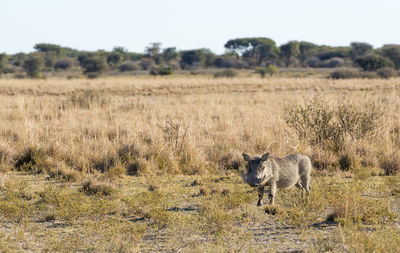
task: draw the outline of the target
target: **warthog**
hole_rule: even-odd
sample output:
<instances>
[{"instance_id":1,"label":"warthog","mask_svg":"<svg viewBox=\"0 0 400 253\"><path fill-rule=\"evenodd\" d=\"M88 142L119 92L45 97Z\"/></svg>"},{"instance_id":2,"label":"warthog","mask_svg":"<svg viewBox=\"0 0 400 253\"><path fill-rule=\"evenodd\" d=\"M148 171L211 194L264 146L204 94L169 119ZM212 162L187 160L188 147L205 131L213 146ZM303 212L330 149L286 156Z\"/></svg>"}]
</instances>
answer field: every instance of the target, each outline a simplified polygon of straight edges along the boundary
<instances>
[{"instance_id":1,"label":"warthog","mask_svg":"<svg viewBox=\"0 0 400 253\"><path fill-rule=\"evenodd\" d=\"M269 187L269 194L270 204L274 206L274 200L277 188L288 188L294 185L304 191L309 192L310 188L310 176L312 168L310 158L301 154L294 154L281 158L270 155L267 152L266 154L252 158L246 154L242 154L244 159L248 164L246 165L247 173L242 175L244 181L252 187L258 187L258 196L259 198L257 206L263 206L264 187L268 185Z\"/></svg>"}]
</instances>

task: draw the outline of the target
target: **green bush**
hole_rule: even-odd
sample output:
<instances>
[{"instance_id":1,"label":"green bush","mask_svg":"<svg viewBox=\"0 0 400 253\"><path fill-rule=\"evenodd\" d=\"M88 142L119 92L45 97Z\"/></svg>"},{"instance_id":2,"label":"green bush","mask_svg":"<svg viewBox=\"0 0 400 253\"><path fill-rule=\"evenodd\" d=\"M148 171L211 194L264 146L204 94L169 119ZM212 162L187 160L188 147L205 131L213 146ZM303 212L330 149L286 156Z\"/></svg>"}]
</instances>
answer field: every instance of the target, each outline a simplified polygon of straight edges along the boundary
<instances>
[{"instance_id":1,"label":"green bush","mask_svg":"<svg viewBox=\"0 0 400 253\"><path fill-rule=\"evenodd\" d=\"M28 147L18 156L15 162L15 166L19 171L23 171L35 174L37 173L41 173L47 170L48 166L47 159L47 155L45 150L39 148L33 147Z\"/></svg>"},{"instance_id":2,"label":"green bush","mask_svg":"<svg viewBox=\"0 0 400 253\"><path fill-rule=\"evenodd\" d=\"M3 72L6 66L7 62L7 58L8 58L6 54L5 53L1 53L3 54L0 54L0 77Z\"/></svg>"},{"instance_id":3,"label":"green bush","mask_svg":"<svg viewBox=\"0 0 400 253\"><path fill-rule=\"evenodd\" d=\"M359 78L361 77L361 73L358 71L357 70L343 69L344 70L339 70L332 72L329 76L330 78L335 79L344 79Z\"/></svg>"},{"instance_id":4,"label":"green bush","mask_svg":"<svg viewBox=\"0 0 400 253\"><path fill-rule=\"evenodd\" d=\"M386 68L382 68L377 71L378 76L382 78L388 79L393 77L397 77L398 76L398 72L393 68L385 67Z\"/></svg>"},{"instance_id":5,"label":"green bush","mask_svg":"<svg viewBox=\"0 0 400 253\"><path fill-rule=\"evenodd\" d=\"M373 72L361 72L356 70L346 69L341 69L343 70L339 70L332 72L329 76L329 78L336 79L349 79L356 78L375 79L380 78L380 77L377 73Z\"/></svg>"},{"instance_id":6,"label":"green bush","mask_svg":"<svg viewBox=\"0 0 400 253\"><path fill-rule=\"evenodd\" d=\"M364 71L375 71L381 68L388 67L394 67L394 63L388 58L378 55L371 54L366 56L355 58L355 63L361 67Z\"/></svg>"},{"instance_id":7,"label":"green bush","mask_svg":"<svg viewBox=\"0 0 400 253\"><path fill-rule=\"evenodd\" d=\"M266 74L270 74L268 75L272 76L277 73L279 72L278 66L277 68L275 65L270 64L266 67L260 67L256 69L256 73L259 74L260 74L261 77L264 78Z\"/></svg>"},{"instance_id":8,"label":"green bush","mask_svg":"<svg viewBox=\"0 0 400 253\"><path fill-rule=\"evenodd\" d=\"M66 70L71 68L73 64L73 60L69 58L66 58L59 60L55 62L54 67L57 70Z\"/></svg>"},{"instance_id":9,"label":"green bush","mask_svg":"<svg viewBox=\"0 0 400 253\"><path fill-rule=\"evenodd\" d=\"M119 71L121 72L130 71L134 71L138 69L138 67L136 63L132 61L127 61L123 63L119 66Z\"/></svg>"},{"instance_id":10,"label":"green bush","mask_svg":"<svg viewBox=\"0 0 400 253\"><path fill-rule=\"evenodd\" d=\"M83 54L78 57L78 60L80 65L83 69L84 70L84 74L88 75L88 77L94 78L96 77L106 70L106 65L104 59L103 59L99 56L92 54Z\"/></svg>"},{"instance_id":11,"label":"green bush","mask_svg":"<svg viewBox=\"0 0 400 253\"><path fill-rule=\"evenodd\" d=\"M150 74L155 76L158 75L164 76L165 75L169 75L173 74L173 68L170 66L159 66L161 67L153 68L151 69Z\"/></svg>"},{"instance_id":12,"label":"green bush","mask_svg":"<svg viewBox=\"0 0 400 253\"><path fill-rule=\"evenodd\" d=\"M38 78L42 75L41 74L40 72L43 64L43 59L35 56L33 57L31 57L24 61L23 67L25 70L28 76L32 78Z\"/></svg>"}]
</instances>

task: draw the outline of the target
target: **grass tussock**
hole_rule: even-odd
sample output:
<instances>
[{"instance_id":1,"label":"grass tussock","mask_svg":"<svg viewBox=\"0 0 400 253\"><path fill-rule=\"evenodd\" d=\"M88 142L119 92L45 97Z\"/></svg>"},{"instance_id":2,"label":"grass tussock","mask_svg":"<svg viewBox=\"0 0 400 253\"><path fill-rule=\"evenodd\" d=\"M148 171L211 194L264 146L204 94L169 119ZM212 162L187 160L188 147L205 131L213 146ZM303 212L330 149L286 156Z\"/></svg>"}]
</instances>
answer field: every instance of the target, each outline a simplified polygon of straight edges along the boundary
<instances>
[{"instance_id":1,"label":"grass tussock","mask_svg":"<svg viewBox=\"0 0 400 253\"><path fill-rule=\"evenodd\" d=\"M116 190L114 186L112 184L98 181L91 177L86 181L82 185L81 191L86 194L89 195L94 195L109 196L113 194Z\"/></svg>"},{"instance_id":2,"label":"grass tussock","mask_svg":"<svg viewBox=\"0 0 400 253\"><path fill-rule=\"evenodd\" d=\"M400 172L400 153L398 150L390 155L383 155L380 162L380 166L383 170L386 176L387 175L398 175Z\"/></svg>"}]
</instances>

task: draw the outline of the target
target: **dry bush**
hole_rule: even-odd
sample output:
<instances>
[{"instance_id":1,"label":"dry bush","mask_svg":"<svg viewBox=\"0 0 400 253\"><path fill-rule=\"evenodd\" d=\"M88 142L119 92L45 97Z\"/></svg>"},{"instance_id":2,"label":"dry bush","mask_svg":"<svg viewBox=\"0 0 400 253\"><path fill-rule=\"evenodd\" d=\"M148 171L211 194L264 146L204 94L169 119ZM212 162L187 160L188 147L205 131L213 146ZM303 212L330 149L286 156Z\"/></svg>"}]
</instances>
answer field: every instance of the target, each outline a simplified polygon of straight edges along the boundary
<instances>
[{"instance_id":1,"label":"dry bush","mask_svg":"<svg viewBox=\"0 0 400 253\"><path fill-rule=\"evenodd\" d=\"M343 105L336 107L329 106L329 102L325 101L315 96L312 100L306 100L304 106L298 105L289 105L285 107L284 120L289 127L295 130L300 141L305 141L312 145L327 151L340 152L348 144L347 140L358 140L373 137L376 132L382 123L382 119L384 111L382 107L373 102L367 102L357 105L353 104Z\"/></svg>"},{"instance_id":2,"label":"dry bush","mask_svg":"<svg viewBox=\"0 0 400 253\"><path fill-rule=\"evenodd\" d=\"M104 174L104 179L113 180L119 179L123 177L123 175L125 175L127 171L126 168L120 165L116 165L108 169Z\"/></svg>"},{"instance_id":3,"label":"dry bush","mask_svg":"<svg viewBox=\"0 0 400 253\"><path fill-rule=\"evenodd\" d=\"M44 172L48 169L49 165L47 161L48 156L46 150L32 146L31 146L22 151L22 153L18 154L16 158L15 165L16 169L20 171L23 171L35 174Z\"/></svg>"},{"instance_id":4,"label":"dry bush","mask_svg":"<svg viewBox=\"0 0 400 253\"><path fill-rule=\"evenodd\" d=\"M97 195L108 196L113 194L116 190L114 186L109 183L101 182L95 180L94 178L90 177L87 181L82 184L82 186L81 191L88 195Z\"/></svg>"},{"instance_id":5,"label":"dry bush","mask_svg":"<svg viewBox=\"0 0 400 253\"><path fill-rule=\"evenodd\" d=\"M81 177L81 173L68 167L64 162L60 161L50 160L49 163L48 167L46 171L50 178L52 178L63 181L72 182L78 181Z\"/></svg>"},{"instance_id":6,"label":"dry bush","mask_svg":"<svg viewBox=\"0 0 400 253\"><path fill-rule=\"evenodd\" d=\"M380 166L384 171L386 176L387 175L396 175L400 173L400 153L398 150L390 155L383 155L380 160Z\"/></svg>"}]
</instances>

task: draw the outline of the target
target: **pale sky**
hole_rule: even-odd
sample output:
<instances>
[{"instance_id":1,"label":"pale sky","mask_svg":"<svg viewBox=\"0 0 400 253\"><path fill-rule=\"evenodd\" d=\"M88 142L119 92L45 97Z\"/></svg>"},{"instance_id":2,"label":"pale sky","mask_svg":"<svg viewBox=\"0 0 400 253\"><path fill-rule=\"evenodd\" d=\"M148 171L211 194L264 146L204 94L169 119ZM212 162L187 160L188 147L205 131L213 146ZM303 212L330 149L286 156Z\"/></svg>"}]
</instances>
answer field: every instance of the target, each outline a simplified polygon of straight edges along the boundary
<instances>
[{"instance_id":1,"label":"pale sky","mask_svg":"<svg viewBox=\"0 0 400 253\"><path fill-rule=\"evenodd\" d=\"M396 0L238 0L203 0L199 1L183 0L12 0L0 0L0 51L10 54L34 51L33 46L37 43L53 43L77 49L94 51L99 49L110 50L115 46L121 46L133 52L143 52L150 42L161 42L163 47L175 46L179 50L201 48L208 48L216 53L224 53L224 43L230 39L245 37L267 37L273 39L279 45L291 40L304 40L321 45L346 46L355 41L367 42L378 48L385 44L400 44L400 34L397 29L400 22L400 1Z\"/></svg>"}]
</instances>

